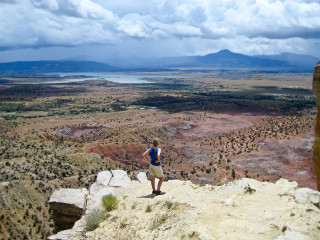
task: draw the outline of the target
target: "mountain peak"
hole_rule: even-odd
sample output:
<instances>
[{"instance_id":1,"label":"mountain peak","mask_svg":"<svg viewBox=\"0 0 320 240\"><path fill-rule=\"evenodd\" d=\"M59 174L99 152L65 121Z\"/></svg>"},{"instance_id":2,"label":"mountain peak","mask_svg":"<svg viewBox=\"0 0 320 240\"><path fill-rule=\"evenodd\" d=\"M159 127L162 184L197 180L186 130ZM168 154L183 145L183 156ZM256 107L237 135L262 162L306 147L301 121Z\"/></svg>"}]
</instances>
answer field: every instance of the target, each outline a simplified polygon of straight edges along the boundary
<instances>
[{"instance_id":1,"label":"mountain peak","mask_svg":"<svg viewBox=\"0 0 320 240\"><path fill-rule=\"evenodd\" d=\"M227 49L222 49L224 50L220 50L220 51L216 53L234 53L232 52L231 51Z\"/></svg>"},{"instance_id":2,"label":"mountain peak","mask_svg":"<svg viewBox=\"0 0 320 240\"><path fill-rule=\"evenodd\" d=\"M231 50L226 49L222 50L221 50L215 53L208 54L203 57L210 56L214 56L212 55L219 56L228 56L235 55L236 53L229 51Z\"/></svg>"}]
</instances>

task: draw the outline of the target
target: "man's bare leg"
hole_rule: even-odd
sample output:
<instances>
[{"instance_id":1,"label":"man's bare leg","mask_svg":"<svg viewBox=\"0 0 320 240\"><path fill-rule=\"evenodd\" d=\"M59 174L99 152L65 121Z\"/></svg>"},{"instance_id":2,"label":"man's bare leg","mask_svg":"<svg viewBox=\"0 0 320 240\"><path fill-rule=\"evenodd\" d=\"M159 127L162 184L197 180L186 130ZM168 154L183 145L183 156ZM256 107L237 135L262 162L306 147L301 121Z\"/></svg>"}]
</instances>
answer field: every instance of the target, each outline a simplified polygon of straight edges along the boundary
<instances>
[{"instance_id":1,"label":"man's bare leg","mask_svg":"<svg viewBox=\"0 0 320 240\"><path fill-rule=\"evenodd\" d=\"M162 177L159 178L158 186L157 191L160 192L160 190L162 183L164 179L163 175Z\"/></svg>"},{"instance_id":2,"label":"man's bare leg","mask_svg":"<svg viewBox=\"0 0 320 240\"><path fill-rule=\"evenodd\" d=\"M151 183L153 191L154 193L155 189L155 178L157 177L153 176L151 178Z\"/></svg>"}]
</instances>

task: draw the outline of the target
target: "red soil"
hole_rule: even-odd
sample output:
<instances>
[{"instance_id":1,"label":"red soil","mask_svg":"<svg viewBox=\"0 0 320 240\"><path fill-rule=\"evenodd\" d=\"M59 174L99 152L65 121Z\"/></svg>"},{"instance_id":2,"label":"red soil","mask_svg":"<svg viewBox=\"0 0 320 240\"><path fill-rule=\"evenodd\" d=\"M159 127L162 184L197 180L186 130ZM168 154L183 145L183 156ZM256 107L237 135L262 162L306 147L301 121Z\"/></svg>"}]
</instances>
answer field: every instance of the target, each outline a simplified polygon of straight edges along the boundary
<instances>
[{"instance_id":1,"label":"red soil","mask_svg":"<svg viewBox=\"0 0 320 240\"><path fill-rule=\"evenodd\" d=\"M234 160L231 165L243 171L248 171L252 173L259 174L260 178L274 182L281 177L293 181L297 181L300 187L308 187L316 190L315 173L312 160L312 154L313 134L311 133L303 136L288 140L265 139L260 142L260 151L256 152Z\"/></svg>"},{"instance_id":2,"label":"red soil","mask_svg":"<svg viewBox=\"0 0 320 240\"><path fill-rule=\"evenodd\" d=\"M83 148L83 151L89 153L97 153L102 157L108 157L113 160L120 163L127 165L131 165L141 167L145 167L147 164L143 161L142 157L142 153L146 150L144 145L138 144L119 145L117 144L106 144L88 143L90 144L85 144Z\"/></svg>"},{"instance_id":3,"label":"red soil","mask_svg":"<svg viewBox=\"0 0 320 240\"><path fill-rule=\"evenodd\" d=\"M198 139L206 137L217 136L222 134L226 134L244 128L249 128L254 126L254 120L262 117L260 116L243 115L217 114L208 115L206 118L202 118L189 121L177 122L171 123L169 126L176 129L176 137L182 139Z\"/></svg>"},{"instance_id":4,"label":"red soil","mask_svg":"<svg viewBox=\"0 0 320 240\"><path fill-rule=\"evenodd\" d=\"M228 138L241 129L249 129L260 125L259 121L266 116L261 116L246 114L229 114L199 113L189 114L179 113L170 115L160 112L156 114L131 119L130 123L133 129L135 124L144 128L165 127L167 135L163 142L164 167L165 171L189 173L189 176L194 182L215 184L223 179L231 180L231 169L227 171L225 163L217 167L218 158L221 148L215 148L207 143L207 144L202 143L204 139L213 138L219 136L229 136ZM312 160L312 154L313 134L309 133L301 137L289 137L292 139L278 140L275 138L256 138L254 143L260 145L259 149L251 152L244 152L245 146L241 149L237 147L233 150L229 146L227 151L237 151L242 150L242 154L238 157L226 157L232 161L226 164L236 171L238 177L245 177L245 171L249 172L248 176L263 180L275 181L282 177L291 180L297 181L300 187L308 187L316 189L315 176ZM116 163L135 166L144 168L148 165L143 161L141 155L146 149L146 145L141 143L130 144L112 143L103 143L93 142L84 145L83 151L89 153L97 153L102 157L107 157L111 159ZM67 135L72 138L76 138L84 134L104 128L108 127L112 128L127 124L127 121L110 121L100 125L80 126L61 129L56 134ZM213 169L209 174L199 169L204 167ZM198 173L191 175L189 172L195 167ZM221 161L226 161L225 155ZM212 172L215 167L217 172ZM127 133L119 133L125 136ZM224 139L221 145L225 145ZM222 149L226 150L226 145ZM249 141L248 137L245 141Z\"/></svg>"}]
</instances>

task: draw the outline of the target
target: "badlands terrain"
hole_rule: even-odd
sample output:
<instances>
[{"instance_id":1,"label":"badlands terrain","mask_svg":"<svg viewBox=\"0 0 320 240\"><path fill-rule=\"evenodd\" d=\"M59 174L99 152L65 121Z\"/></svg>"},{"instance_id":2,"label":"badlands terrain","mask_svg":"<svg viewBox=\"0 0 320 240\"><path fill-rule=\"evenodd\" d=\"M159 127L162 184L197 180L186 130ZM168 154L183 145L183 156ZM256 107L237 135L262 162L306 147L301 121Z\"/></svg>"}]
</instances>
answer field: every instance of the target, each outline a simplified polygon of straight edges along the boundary
<instances>
[{"instance_id":1,"label":"badlands terrain","mask_svg":"<svg viewBox=\"0 0 320 240\"><path fill-rule=\"evenodd\" d=\"M74 188L87 187L94 182L98 172L109 169L125 169L129 176L140 170L147 170L148 164L143 161L141 154L149 147L154 136L161 140L163 167L167 180L177 179L190 181L197 184L221 185L245 177L265 182L275 182L282 178L298 182L299 187L316 188L312 159L312 149L316 111L315 99L311 92L312 74L278 73L240 70L236 71L191 71L169 72L170 77L159 77L159 73L152 73L154 77L148 77L146 83L131 83L121 84L104 80L42 84L41 81L61 81L66 79L45 76L2 76L2 79L8 79L12 84L0 84L0 192L0 239L44 239L54 233L54 225L50 215L48 200L54 190L61 188Z\"/></svg>"}]
</instances>

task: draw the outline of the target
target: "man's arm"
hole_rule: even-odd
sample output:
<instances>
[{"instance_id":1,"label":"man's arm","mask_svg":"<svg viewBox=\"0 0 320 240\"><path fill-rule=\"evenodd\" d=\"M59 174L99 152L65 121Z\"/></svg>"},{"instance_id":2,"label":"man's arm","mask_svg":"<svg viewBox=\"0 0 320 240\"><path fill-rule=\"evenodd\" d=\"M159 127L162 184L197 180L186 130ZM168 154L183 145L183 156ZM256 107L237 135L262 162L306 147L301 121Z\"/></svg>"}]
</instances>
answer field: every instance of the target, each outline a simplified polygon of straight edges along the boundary
<instances>
[{"instance_id":1,"label":"man's arm","mask_svg":"<svg viewBox=\"0 0 320 240\"><path fill-rule=\"evenodd\" d=\"M158 148L157 159L156 163L159 163L160 161L161 148Z\"/></svg>"},{"instance_id":2,"label":"man's arm","mask_svg":"<svg viewBox=\"0 0 320 240\"><path fill-rule=\"evenodd\" d=\"M149 152L150 149L149 149L143 153L142 156L146 162L150 163L150 162L147 157L146 157Z\"/></svg>"}]
</instances>

